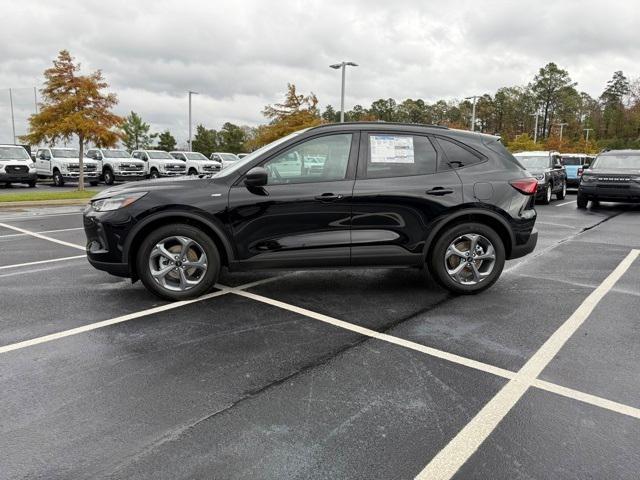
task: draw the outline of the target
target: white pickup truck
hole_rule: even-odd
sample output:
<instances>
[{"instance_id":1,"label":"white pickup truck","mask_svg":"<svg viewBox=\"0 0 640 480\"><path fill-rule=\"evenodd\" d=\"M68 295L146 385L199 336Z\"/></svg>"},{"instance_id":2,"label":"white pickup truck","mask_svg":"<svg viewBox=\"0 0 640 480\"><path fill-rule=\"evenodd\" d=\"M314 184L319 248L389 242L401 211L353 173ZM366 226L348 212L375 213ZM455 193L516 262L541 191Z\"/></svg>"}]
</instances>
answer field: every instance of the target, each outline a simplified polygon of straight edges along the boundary
<instances>
[{"instance_id":1,"label":"white pickup truck","mask_svg":"<svg viewBox=\"0 0 640 480\"><path fill-rule=\"evenodd\" d=\"M210 155L211 160L218 161L221 165L222 169L226 168L231 165L232 165L240 159L236 155L232 153L222 152L215 152Z\"/></svg>"},{"instance_id":2,"label":"white pickup truck","mask_svg":"<svg viewBox=\"0 0 640 480\"><path fill-rule=\"evenodd\" d=\"M197 152L172 151L170 153L174 158L185 162L188 175L211 174L215 173L221 170L221 163L216 161L210 160L201 153Z\"/></svg>"},{"instance_id":3,"label":"white pickup truck","mask_svg":"<svg viewBox=\"0 0 640 480\"><path fill-rule=\"evenodd\" d=\"M37 150L36 159L36 169L38 177L43 178L52 178L54 185L59 187L63 186L66 181L78 181L79 175L79 151L75 148L41 148ZM99 181L98 163L94 160L86 157L83 160L85 181L89 182L91 186L96 186Z\"/></svg>"},{"instance_id":4,"label":"white pickup truck","mask_svg":"<svg viewBox=\"0 0 640 480\"><path fill-rule=\"evenodd\" d=\"M0 145L0 183L4 183L8 185L12 183L26 183L31 187L35 187L37 177L35 165L25 148L17 145Z\"/></svg>"},{"instance_id":5,"label":"white pickup truck","mask_svg":"<svg viewBox=\"0 0 640 480\"><path fill-rule=\"evenodd\" d=\"M160 150L135 150L131 154L132 158L142 160L145 164L145 171L149 178L154 178L186 175L186 167L185 163L172 157L168 152Z\"/></svg>"},{"instance_id":6,"label":"white pickup truck","mask_svg":"<svg viewBox=\"0 0 640 480\"><path fill-rule=\"evenodd\" d=\"M106 185L111 185L116 181L141 180L146 178L145 164L143 161L132 158L126 150L118 149L105 149L95 148L87 151L87 157L97 161L99 165L99 170L101 173L101 178Z\"/></svg>"}]
</instances>

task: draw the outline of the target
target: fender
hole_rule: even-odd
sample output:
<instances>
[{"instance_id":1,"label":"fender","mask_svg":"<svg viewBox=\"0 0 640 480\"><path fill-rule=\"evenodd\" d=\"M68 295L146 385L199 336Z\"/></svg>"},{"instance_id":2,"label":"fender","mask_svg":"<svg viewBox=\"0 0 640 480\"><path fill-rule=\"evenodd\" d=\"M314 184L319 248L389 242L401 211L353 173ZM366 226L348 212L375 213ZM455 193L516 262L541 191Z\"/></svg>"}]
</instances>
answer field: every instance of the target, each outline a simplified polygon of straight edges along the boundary
<instances>
[{"instance_id":1,"label":"fender","mask_svg":"<svg viewBox=\"0 0 640 480\"><path fill-rule=\"evenodd\" d=\"M439 219L432 223L431 231L426 238L424 250L425 259L434 238L438 235L445 225L454 220L469 215L480 215L488 217L499 222L505 229L509 235L511 247L515 246L515 236L511 227L507 221L498 213L492 210L480 208L464 208Z\"/></svg>"},{"instance_id":2,"label":"fender","mask_svg":"<svg viewBox=\"0 0 640 480\"><path fill-rule=\"evenodd\" d=\"M204 224L212 230L218 237L222 243L229 262L233 261L235 257L234 251L231 243L224 232L224 229L216 222L211 220L200 214L188 211L174 210L167 210L155 213L150 215L139 222L134 226L127 236L127 240L123 246L123 258L129 263L129 252L131 244L141 230L152 222L162 218L173 217L181 217L195 220Z\"/></svg>"}]
</instances>

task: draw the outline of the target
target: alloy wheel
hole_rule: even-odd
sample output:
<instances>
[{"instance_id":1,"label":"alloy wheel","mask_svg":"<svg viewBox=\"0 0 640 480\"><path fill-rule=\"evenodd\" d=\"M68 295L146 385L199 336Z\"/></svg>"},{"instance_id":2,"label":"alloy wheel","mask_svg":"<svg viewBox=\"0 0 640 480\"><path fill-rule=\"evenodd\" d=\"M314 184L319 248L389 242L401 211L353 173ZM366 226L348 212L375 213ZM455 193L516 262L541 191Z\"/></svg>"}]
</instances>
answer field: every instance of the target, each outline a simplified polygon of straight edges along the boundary
<instances>
[{"instance_id":1,"label":"alloy wheel","mask_svg":"<svg viewBox=\"0 0 640 480\"><path fill-rule=\"evenodd\" d=\"M548 185L546 191L545 195L546 197L546 203L551 203L552 191L551 185Z\"/></svg>"},{"instance_id":2,"label":"alloy wheel","mask_svg":"<svg viewBox=\"0 0 640 480\"><path fill-rule=\"evenodd\" d=\"M483 281L492 273L496 260L496 253L493 244L485 237L476 233L466 233L455 238L450 244L446 251L444 260L446 272L452 280L461 285L475 285Z\"/></svg>"},{"instance_id":3,"label":"alloy wheel","mask_svg":"<svg viewBox=\"0 0 640 480\"><path fill-rule=\"evenodd\" d=\"M173 291L187 291L201 283L205 276L208 267L207 256L203 247L196 241L185 236L172 236L163 239L154 246L150 253L148 262L151 275L156 282L165 289Z\"/></svg>"}]
</instances>

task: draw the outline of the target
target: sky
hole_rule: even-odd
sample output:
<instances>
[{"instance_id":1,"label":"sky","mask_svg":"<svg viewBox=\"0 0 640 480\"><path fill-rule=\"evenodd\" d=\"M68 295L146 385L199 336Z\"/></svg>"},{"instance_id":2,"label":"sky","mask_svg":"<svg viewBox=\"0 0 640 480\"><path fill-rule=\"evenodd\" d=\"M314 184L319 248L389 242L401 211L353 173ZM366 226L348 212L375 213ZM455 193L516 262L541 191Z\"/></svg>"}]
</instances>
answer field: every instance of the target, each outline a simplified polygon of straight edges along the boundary
<instances>
[{"instance_id":1,"label":"sky","mask_svg":"<svg viewBox=\"0 0 640 480\"><path fill-rule=\"evenodd\" d=\"M219 129L226 120L243 126L264 123L263 106L282 100L287 83L294 83L301 93L315 92L322 106L340 104L340 73L328 65L344 60L356 62L360 66L347 69L346 110L358 103L366 107L377 98L421 98L429 102L443 98L453 100L476 94L493 93L502 86L526 85L541 67L551 61L568 70L580 90L598 97L615 70L622 70L631 80L640 77L640 3L635 1L498 1L356 0L278 1L274 0L194 1L0 0L4 19L0 34L0 142L12 142L9 87L13 94L16 136L27 132L27 118L34 110L34 87L42 87L43 73L61 49L67 49L81 64L84 73L100 69L119 100L116 113L124 115L133 110L152 126L152 131L170 130L182 145L188 136L188 90L199 92L193 99L193 123Z\"/></svg>"}]
</instances>

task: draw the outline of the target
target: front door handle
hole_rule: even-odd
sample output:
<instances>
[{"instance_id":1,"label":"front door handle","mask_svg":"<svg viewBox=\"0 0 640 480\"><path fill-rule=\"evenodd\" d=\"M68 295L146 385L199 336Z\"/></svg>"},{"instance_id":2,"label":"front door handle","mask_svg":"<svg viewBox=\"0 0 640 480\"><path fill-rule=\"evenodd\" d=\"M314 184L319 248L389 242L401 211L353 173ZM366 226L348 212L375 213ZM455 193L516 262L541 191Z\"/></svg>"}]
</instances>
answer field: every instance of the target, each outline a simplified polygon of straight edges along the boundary
<instances>
[{"instance_id":1,"label":"front door handle","mask_svg":"<svg viewBox=\"0 0 640 480\"><path fill-rule=\"evenodd\" d=\"M325 201L333 201L338 200L343 198L343 195L341 194L328 193L324 193L315 197L316 200Z\"/></svg>"},{"instance_id":2,"label":"front door handle","mask_svg":"<svg viewBox=\"0 0 640 480\"><path fill-rule=\"evenodd\" d=\"M442 187L435 187L425 192L428 195L441 196L454 193L454 191L450 189L446 189Z\"/></svg>"}]
</instances>

